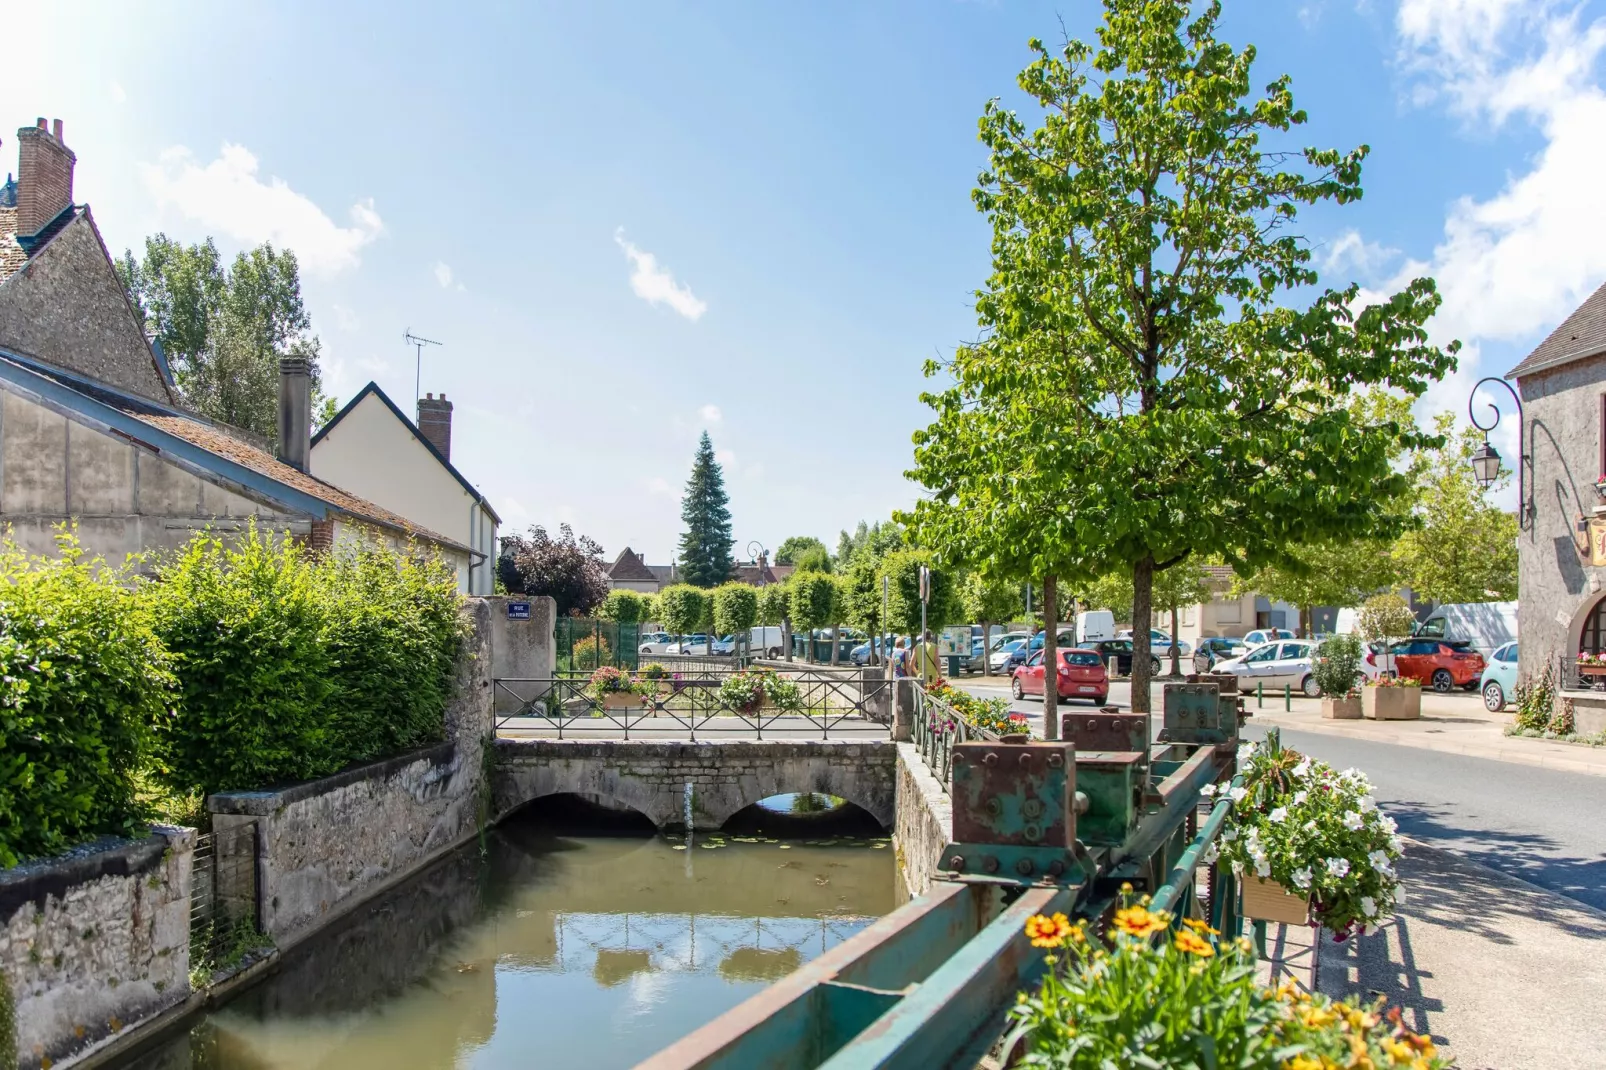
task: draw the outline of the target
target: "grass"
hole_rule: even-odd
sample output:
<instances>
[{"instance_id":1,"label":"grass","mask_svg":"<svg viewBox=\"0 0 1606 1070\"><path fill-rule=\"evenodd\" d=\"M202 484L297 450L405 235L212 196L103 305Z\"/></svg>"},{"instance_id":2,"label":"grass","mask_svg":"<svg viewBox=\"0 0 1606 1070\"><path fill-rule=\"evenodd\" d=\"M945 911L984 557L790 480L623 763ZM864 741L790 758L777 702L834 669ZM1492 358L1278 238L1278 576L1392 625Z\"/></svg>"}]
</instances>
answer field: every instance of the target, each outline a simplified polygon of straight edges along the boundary
<instances>
[{"instance_id":1,"label":"grass","mask_svg":"<svg viewBox=\"0 0 1606 1070\"><path fill-rule=\"evenodd\" d=\"M192 939L192 954L189 979L192 989L198 990L207 986L217 974L230 972L241 965L250 954L273 947L272 938L259 931L253 919L243 919L221 930L215 930L210 926L195 935Z\"/></svg>"}]
</instances>

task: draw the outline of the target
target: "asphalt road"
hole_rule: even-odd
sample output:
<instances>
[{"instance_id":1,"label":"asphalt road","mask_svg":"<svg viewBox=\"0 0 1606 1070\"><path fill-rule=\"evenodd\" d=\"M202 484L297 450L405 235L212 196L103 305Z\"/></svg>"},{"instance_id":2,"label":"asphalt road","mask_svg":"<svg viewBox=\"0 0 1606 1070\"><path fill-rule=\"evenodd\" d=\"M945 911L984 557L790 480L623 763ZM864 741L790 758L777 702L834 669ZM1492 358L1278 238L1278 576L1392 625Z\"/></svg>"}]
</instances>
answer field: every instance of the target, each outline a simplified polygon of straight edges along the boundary
<instances>
[{"instance_id":1,"label":"asphalt road","mask_svg":"<svg viewBox=\"0 0 1606 1070\"><path fill-rule=\"evenodd\" d=\"M1402 833L1601 910L1606 910L1606 778L1323 734L1283 730L1284 743L1343 768L1358 767L1372 779L1378 801L1399 823ZM1007 683L970 676L961 685L980 695L1008 696ZM1035 730L1041 731L1041 702L1031 699L1011 706L1027 715ZM1131 688L1125 682L1112 685L1110 703L1129 709ZM1266 731L1251 720L1245 731L1247 738L1261 739ZM1071 702L1069 708L1082 708L1087 704Z\"/></svg>"}]
</instances>

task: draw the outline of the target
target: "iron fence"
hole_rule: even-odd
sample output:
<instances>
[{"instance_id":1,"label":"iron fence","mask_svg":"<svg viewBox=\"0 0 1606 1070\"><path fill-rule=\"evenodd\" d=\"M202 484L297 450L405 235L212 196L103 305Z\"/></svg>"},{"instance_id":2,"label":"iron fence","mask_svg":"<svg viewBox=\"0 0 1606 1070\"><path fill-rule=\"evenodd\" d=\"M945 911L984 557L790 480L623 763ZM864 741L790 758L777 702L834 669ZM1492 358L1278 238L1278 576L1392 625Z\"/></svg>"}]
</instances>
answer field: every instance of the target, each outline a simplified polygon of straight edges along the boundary
<instances>
[{"instance_id":1,"label":"iron fence","mask_svg":"<svg viewBox=\"0 0 1606 1070\"><path fill-rule=\"evenodd\" d=\"M226 959L242 928L255 933L260 915L259 887L257 878L258 826L253 819L217 826L210 831L199 833L193 855L190 921L192 963L216 963Z\"/></svg>"},{"instance_id":2,"label":"iron fence","mask_svg":"<svg viewBox=\"0 0 1606 1070\"><path fill-rule=\"evenodd\" d=\"M720 698L720 687L731 675L727 672L675 672L648 694L593 695L584 676L559 675L543 678L497 678L493 681L497 730L529 735L583 736L590 735L697 739L699 733L726 736L807 734L885 738L891 721L892 681L807 670L783 673L799 689L799 709L782 708L767 704L739 710Z\"/></svg>"},{"instance_id":3,"label":"iron fence","mask_svg":"<svg viewBox=\"0 0 1606 1070\"><path fill-rule=\"evenodd\" d=\"M554 641L555 673L588 673L603 665L634 670L639 664L640 624L579 617L558 617L554 626Z\"/></svg>"},{"instance_id":4,"label":"iron fence","mask_svg":"<svg viewBox=\"0 0 1606 1070\"><path fill-rule=\"evenodd\" d=\"M909 681L913 694L912 738L925 762L946 793L950 792L951 756L954 743L981 741L998 741L1000 737L995 733L971 724L950 704L928 693L918 681Z\"/></svg>"},{"instance_id":5,"label":"iron fence","mask_svg":"<svg viewBox=\"0 0 1606 1070\"><path fill-rule=\"evenodd\" d=\"M1576 656L1558 656L1557 661L1556 687L1561 690L1606 691L1606 660L1596 664L1589 661L1581 663Z\"/></svg>"}]
</instances>

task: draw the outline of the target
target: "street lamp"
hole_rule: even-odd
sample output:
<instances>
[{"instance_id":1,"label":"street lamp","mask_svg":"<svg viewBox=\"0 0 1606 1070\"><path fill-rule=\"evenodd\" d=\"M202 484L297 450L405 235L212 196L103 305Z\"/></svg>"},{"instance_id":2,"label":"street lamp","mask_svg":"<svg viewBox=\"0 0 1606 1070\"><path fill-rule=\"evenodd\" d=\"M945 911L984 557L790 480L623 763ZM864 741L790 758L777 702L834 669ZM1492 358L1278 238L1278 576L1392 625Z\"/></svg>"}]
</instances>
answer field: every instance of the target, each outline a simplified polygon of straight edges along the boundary
<instances>
[{"instance_id":1,"label":"street lamp","mask_svg":"<svg viewBox=\"0 0 1606 1070\"><path fill-rule=\"evenodd\" d=\"M1490 423L1486 425L1479 422L1473 404L1478 390L1486 384L1498 384L1509 392L1516 407L1519 422L1518 433L1519 462L1517 468L1519 483L1517 516L1520 530L1528 530L1534 518L1534 503L1529 499L1527 489L1527 470L1532 462L1532 457L1525 444L1526 425L1520 397L1508 381L1499 377L1485 377L1476 384L1469 396L1468 413L1472 424L1485 433L1485 440L1470 460L1480 487L1488 489L1499 476L1502 459L1499 453L1488 441L1487 434L1498 426L1501 414L1497 405L1489 402L1493 415Z\"/></svg>"}]
</instances>

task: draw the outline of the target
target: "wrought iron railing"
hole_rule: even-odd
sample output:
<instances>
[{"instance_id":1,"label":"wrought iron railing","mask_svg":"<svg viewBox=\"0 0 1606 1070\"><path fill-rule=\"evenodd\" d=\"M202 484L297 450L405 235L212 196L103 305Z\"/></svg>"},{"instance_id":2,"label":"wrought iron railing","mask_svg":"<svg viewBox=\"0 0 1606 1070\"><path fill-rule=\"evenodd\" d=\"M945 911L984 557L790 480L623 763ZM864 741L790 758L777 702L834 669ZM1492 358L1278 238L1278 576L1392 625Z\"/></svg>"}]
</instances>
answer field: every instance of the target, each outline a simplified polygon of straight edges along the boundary
<instances>
[{"instance_id":1,"label":"wrought iron railing","mask_svg":"<svg viewBox=\"0 0 1606 1070\"><path fill-rule=\"evenodd\" d=\"M1596 664L1587 659L1582 664L1577 656L1558 656L1557 665L1556 686L1563 690L1606 691L1606 661Z\"/></svg>"},{"instance_id":2,"label":"wrought iron railing","mask_svg":"<svg viewBox=\"0 0 1606 1070\"><path fill-rule=\"evenodd\" d=\"M674 673L649 693L600 696L590 693L588 676L562 675L540 678L498 678L493 681L497 731L530 735L582 736L591 735L697 739L699 735L809 735L884 738L891 720L892 681L801 670L783 674L796 686L800 701L796 710L767 704L748 710L732 708L720 699L720 687L731 675L727 672Z\"/></svg>"},{"instance_id":3,"label":"wrought iron railing","mask_svg":"<svg viewBox=\"0 0 1606 1070\"><path fill-rule=\"evenodd\" d=\"M998 741L998 734L972 724L950 704L932 695L917 681L908 681L913 694L913 713L912 738L926 764L946 794L949 790L952 748L955 743L977 741Z\"/></svg>"}]
</instances>

